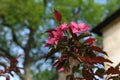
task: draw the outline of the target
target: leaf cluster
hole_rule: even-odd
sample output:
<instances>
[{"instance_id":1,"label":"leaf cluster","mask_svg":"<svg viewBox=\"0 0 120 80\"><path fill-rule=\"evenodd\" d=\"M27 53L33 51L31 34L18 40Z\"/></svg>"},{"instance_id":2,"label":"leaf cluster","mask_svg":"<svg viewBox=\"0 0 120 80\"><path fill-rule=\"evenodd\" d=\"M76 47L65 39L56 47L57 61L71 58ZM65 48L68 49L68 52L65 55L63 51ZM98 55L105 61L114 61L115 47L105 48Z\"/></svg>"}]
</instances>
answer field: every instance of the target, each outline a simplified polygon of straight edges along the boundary
<instances>
[{"instance_id":1,"label":"leaf cluster","mask_svg":"<svg viewBox=\"0 0 120 80\"><path fill-rule=\"evenodd\" d=\"M21 56L16 57L18 58L12 59L6 58L4 59L8 62L7 63L3 62L0 62L0 66L1 66L5 69L0 69L0 76L2 76L6 78L6 80L10 80L10 74L13 78L14 76L15 75L11 72L13 71L17 73L20 73L20 69L24 69L22 67L18 67L17 64L18 64L18 60L17 59Z\"/></svg>"},{"instance_id":2,"label":"leaf cluster","mask_svg":"<svg viewBox=\"0 0 120 80\"><path fill-rule=\"evenodd\" d=\"M105 62L110 63L112 63L113 62L108 59L104 57L105 56L107 56L107 53L100 48L90 43L94 43L95 38L91 38L92 34L91 36L91 33L87 32L83 32L79 34L72 33L71 29L68 33L71 36L67 36L69 35L63 37L63 38L59 40L58 44L57 44L53 46L49 46L50 48L50 50L47 56L46 55L46 60L52 56L57 52L58 52L62 55L56 59L58 60L52 65L55 66L58 71L62 68L64 68L64 72L68 72L71 74L66 77L67 80L96 80L98 79L94 76L97 76L101 78L104 78L104 75L107 75L107 78L109 75L116 74L120 74L120 72L117 68L111 67L107 70L106 70L102 68L102 69L98 67L95 66L95 64L101 64ZM57 22L60 23L62 17L60 17L61 15L58 11L54 11L56 12L54 16L55 16ZM82 77L76 77L75 74L76 73L80 71L80 67L82 67ZM103 54L104 56L99 56L97 55L99 54ZM97 68L97 69L95 72L94 69ZM108 78L105 79L108 80ZM90 38L88 38L89 36Z\"/></svg>"}]
</instances>

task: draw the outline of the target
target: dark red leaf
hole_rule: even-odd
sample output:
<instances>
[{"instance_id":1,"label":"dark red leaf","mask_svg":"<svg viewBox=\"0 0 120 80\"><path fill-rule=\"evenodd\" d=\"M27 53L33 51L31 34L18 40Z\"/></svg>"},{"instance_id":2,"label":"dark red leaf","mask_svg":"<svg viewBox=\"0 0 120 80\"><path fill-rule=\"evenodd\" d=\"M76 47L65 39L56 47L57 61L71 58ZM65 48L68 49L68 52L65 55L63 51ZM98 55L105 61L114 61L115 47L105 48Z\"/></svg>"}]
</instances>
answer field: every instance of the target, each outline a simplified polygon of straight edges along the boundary
<instances>
[{"instance_id":1,"label":"dark red leaf","mask_svg":"<svg viewBox=\"0 0 120 80\"><path fill-rule=\"evenodd\" d=\"M60 12L55 9L54 10L54 16L57 22L60 23L61 23L61 21L62 17Z\"/></svg>"},{"instance_id":2,"label":"dark red leaf","mask_svg":"<svg viewBox=\"0 0 120 80\"><path fill-rule=\"evenodd\" d=\"M74 75L73 73L70 77L70 80L74 80Z\"/></svg>"},{"instance_id":3,"label":"dark red leaf","mask_svg":"<svg viewBox=\"0 0 120 80\"><path fill-rule=\"evenodd\" d=\"M93 51L89 50L91 51L86 51L87 54L85 54L91 58L95 58L96 57L96 53L95 55L94 51Z\"/></svg>"},{"instance_id":4,"label":"dark red leaf","mask_svg":"<svg viewBox=\"0 0 120 80\"><path fill-rule=\"evenodd\" d=\"M47 55L45 60L46 60L58 51L59 50L52 48L54 49L51 49L49 53Z\"/></svg>"},{"instance_id":5,"label":"dark red leaf","mask_svg":"<svg viewBox=\"0 0 120 80\"><path fill-rule=\"evenodd\" d=\"M105 71L105 69L103 68L99 68L101 69L97 69L97 72L96 70L95 75L99 76L99 77L103 78Z\"/></svg>"},{"instance_id":6,"label":"dark red leaf","mask_svg":"<svg viewBox=\"0 0 120 80\"><path fill-rule=\"evenodd\" d=\"M106 59L103 57L97 56L99 57L97 57L93 59L92 60L93 63L100 63L105 62L114 63L108 59Z\"/></svg>"},{"instance_id":7,"label":"dark red leaf","mask_svg":"<svg viewBox=\"0 0 120 80\"><path fill-rule=\"evenodd\" d=\"M107 53L100 48L96 46L91 46L90 49L96 51L104 54L107 55Z\"/></svg>"},{"instance_id":8,"label":"dark red leaf","mask_svg":"<svg viewBox=\"0 0 120 80\"><path fill-rule=\"evenodd\" d=\"M89 44L91 47L96 41L96 39L94 38L89 37L91 38L89 38L83 42Z\"/></svg>"},{"instance_id":9,"label":"dark red leaf","mask_svg":"<svg viewBox=\"0 0 120 80\"><path fill-rule=\"evenodd\" d=\"M87 57L81 56L79 56L80 60L81 60L86 63L87 62L91 61L91 59ZM90 59L90 60L89 61L89 59Z\"/></svg>"},{"instance_id":10,"label":"dark red leaf","mask_svg":"<svg viewBox=\"0 0 120 80\"><path fill-rule=\"evenodd\" d=\"M82 70L82 74L85 79L88 80L93 80L94 78L94 76L89 72L90 71L84 68Z\"/></svg>"},{"instance_id":11,"label":"dark red leaf","mask_svg":"<svg viewBox=\"0 0 120 80\"><path fill-rule=\"evenodd\" d=\"M10 79L9 75L4 76L6 77L6 80L10 80Z\"/></svg>"},{"instance_id":12,"label":"dark red leaf","mask_svg":"<svg viewBox=\"0 0 120 80\"><path fill-rule=\"evenodd\" d=\"M77 37L80 39L85 37L92 36L90 33L86 32L82 33Z\"/></svg>"},{"instance_id":13,"label":"dark red leaf","mask_svg":"<svg viewBox=\"0 0 120 80\"><path fill-rule=\"evenodd\" d=\"M78 40L79 40L79 37L78 39L77 34L73 33L71 29L72 28L69 28L70 32L70 34L71 34L73 39Z\"/></svg>"},{"instance_id":14,"label":"dark red leaf","mask_svg":"<svg viewBox=\"0 0 120 80\"><path fill-rule=\"evenodd\" d=\"M106 72L106 74L109 74L107 75L112 74L120 74L120 71L117 69L113 67L110 67Z\"/></svg>"},{"instance_id":15,"label":"dark red leaf","mask_svg":"<svg viewBox=\"0 0 120 80\"><path fill-rule=\"evenodd\" d=\"M64 58L61 62L60 61L56 67L57 71L58 70L64 66L66 60Z\"/></svg>"},{"instance_id":16,"label":"dark red leaf","mask_svg":"<svg viewBox=\"0 0 120 80\"><path fill-rule=\"evenodd\" d=\"M10 64L11 66L15 66L18 62L18 60L16 59L10 59Z\"/></svg>"},{"instance_id":17,"label":"dark red leaf","mask_svg":"<svg viewBox=\"0 0 120 80\"><path fill-rule=\"evenodd\" d=\"M52 65L55 66L61 61L57 60L59 61L57 61Z\"/></svg>"},{"instance_id":18,"label":"dark red leaf","mask_svg":"<svg viewBox=\"0 0 120 80\"><path fill-rule=\"evenodd\" d=\"M98 56L98 57L93 58L80 56L79 57L83 62L88 63L98 63L107 62L112 63L110 60L106 59L103 57Z\"/></svg>"}]
</instances>

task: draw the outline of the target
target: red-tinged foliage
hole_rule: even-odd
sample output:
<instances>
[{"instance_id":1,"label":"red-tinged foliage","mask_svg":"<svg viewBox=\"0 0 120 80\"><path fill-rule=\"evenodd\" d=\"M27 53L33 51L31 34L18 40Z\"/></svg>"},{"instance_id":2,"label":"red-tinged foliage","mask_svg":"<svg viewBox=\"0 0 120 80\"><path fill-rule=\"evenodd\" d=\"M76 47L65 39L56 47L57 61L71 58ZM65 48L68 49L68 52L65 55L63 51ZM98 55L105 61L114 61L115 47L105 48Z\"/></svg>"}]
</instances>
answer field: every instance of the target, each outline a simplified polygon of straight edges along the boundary
<instances>
[{"instance_id":1,"label":"red-tinged foliage","mask_svg":"<svg viewBox=\"0 0 120 80\"><path fill-rule=\"evenodd\" d=\"M120 71L117 69L113 67L110 67L106 72L107 75L112 74L120 74Z\"/></svg>"},{"instance_id":2,"label":"red-tinged foliage","mask_svg":"<svg viewBox=\"0 0 120 80\"><path fill-rule=\"evenodd\" d=\"M96 46L91 46L89 49L99 52L106 55L108 54L100 48Z\"/></svg>"},{"instance_id":3,"label":"red-tinged foliage","mask_svg":"<svg viewBox=\"0 0 120 80\"><path fill-rule=\"evenodd\" d=\"M91 73L90 72L88 69L84 68L82 70L82 74L85 79L88 80L93 80L94 79L94 75Z\"/></svg>"},{"instance_id":4,"label":"red-tinged foliage","mask_svg":"<svg viewBox=\"0 0 120 80\"><path fill-rule=\"evenodd\" d=\"M106 59L103 57L98 56L98 57L95 58L91 61L94 63L101 63L105 62L114 63L108 59Z\"/></svg>"},{"instance_id":5,"label":"red-tinged foliage","mask_svg":"<svg viewBox=\"0 0 120 80\"><path fill-rule=\"evenodd\" d=\"M6 76L6 80L10 80L10 77L8 76Z\"/></svg>"},{"instance_id":6,"label":"red-tinged foliage","mask_svg":"<svg viewBox=\"0 0 120 80\"><path fill-rule=\"evenodd\" d=\"M48 41L50 45L47 45L48 48L49 46L51 50L50 51L47 55L46 58L46 60L52 56L57 52L58 52L62 55L56 59L58 60L52 65L59 71L66 72L72 72L65 78L68 80L97 80L95 76L97 76L103 78L104 78L104 75L115 74L119 74L119 73L118 69L112 67L110 68L106 71L105 70L95 66L97 64L103 64L104 62L111 63L113 62L103 56L98 56L97 52L103 54L107 56L107 53L100 48L96 46L94 46L94 44L96 41L96 39L91 37L93 36L90 33L86 32L90 28L84 23L83 25L82 23L78 24L74 22L69 22L71 23L67 26L66 22L63 23L65 24L61 24L61 21L62 17L60 13L56 10L54 10L54 16L57 21L60 25L60 26L52 30L51 30L46 31L49 33L49 37ZM80 73L82 72L83 77L79 77L75 76L76 73ZM52 41L54 42L54 40L51 40L51 38L54 38L56 43L51 43ZM62 37L60 36L58 36L60 33L62 33ZM87 37L90 36L89 38L85 40L85 37ZM97 68L97 70L96 71L92 70L94 69ZM106 80L108 80L107 78L106 76ZM82 70L79 69L82 68ZM56 30L59 29L58 31ZM55 30L57 31L54 31Z\"/></svg>"},{"instance_id":7,"label":"red-tinged foliage","mask_svg":"<svg viewBox=\"0 0 120 80\"><path fill-rule=\"evenodd\" d=\"M74 75L73 74L70 76L70 80L74 80Z\"/></svg>"},{"instance_id":8,"label":"red-tinged foliage","mask_svg":"<svg viewBox=\"0 0 120 80\"><path fill-rule=\"evenodd\" d=\"M56 66L60 61L59 60L54 63L53 64L52 66Z\"/></svg>"},{"instance_id":9,"label":"red-tinged foliage","mask_svg":"<svg viewBox=\"0 0 120 80\"><path fill-rule=\"evenodd\" d=\"M113 63L109 60L99 56L94 58L87 57L79 56L82 61L86 63L93 63L91 64L100 63L106 62Z\"/></svg>"},{"instance_id":10,"label":"red-tinged foliage","mask_svg":"<svg viewBox=\"0 0 120 80\"><path fill-rule=\"evenodd\" d=\"M94 38L89 37L91 38L89 38L83 42L89 44L91 47L96 41L96 39Z\"/></svg>"},{"instance_id":11,"label":"red-tinged foliage","mask_svg":"<svg viewBox=\"0 0 120 80\"><path fill-rule=\"evenodd\" d=\"M85 38L83 37L87 37L90 36L88 37L92 36L91 33L87 32L83 32L85 33L81 33L78 37L80 39Z\"/></svg>"},{"instance_id":12,"label":"red-tinged foliage","mask_svg":"<svg viewBox=\"0 0 120 80\"><path fill-rule=\"evenodd\" d=\"M61 61L60 61L58 65L56 67L57 71L58 70L63 67L66 61L65 59Z\"/></svg>"},{"instance_id":13,"label":"red-tinged foliage","mask_svg":"<svg viewBox=\"0 0 120 80\"><path fill-rule=\"evenodd\" d=\"M95 75L100 76L98 77L103 78L105 73L105 69L101 68L99 69L97 69L95 73Z\"/></svg>"},{"instance_id":14,"label":"red-tinged foliage","mask_svg":"<svg viewBox=\"0 0 120 80\"><path fill-rule=\"evenodd\" d=\"M18 62L18 60L16 59L10 59L10 65L12 66L17 64Z\"/></svg>"},{"instance_id":15,"label":"red-tinged foliage","mask_svg":"<svg viewBox=\"0 0 120 80\"><path fill-rule=\"evenodd\" d=\"M76 34L72 32L71 28L69 28L70 33L73 38L73 39L78 40L79 40L79 39Z\"/></svg>"},{"instance_id":16,"label":"red-tinged foliage","mask_svg":"<svg viewBox=\"0 0 120 80\"><path fill-rule=\"evenodd\" d=\"M52 49L51 49L49 53L47 55L45 60L46 60L53 55L58 51L58 50L54 48Z\"/></svg>"},{"instance_id":17,"label":"red-tinged foliage","mask_svg":"<svg viewBox=\"0 0 120 80\"><path fill-rule=\"evenodd\" d=\"M55 9L54 10L54 16L57 22L60 24L61 22L62 17L60 12Z\"/></svg>"},{"instance_id":18,"label":"red-tinged foliage","mask_svg":"<svg viewBox=\"0 0 120 80\"><path fill-rule=\"evenodd\" d=\"M20 73L20 69L24 69L20 67L17 67L18 61L17 59L22 56L20 55L15 59L10 59L6 58L8 59L5 58L6 61L8 61L9 66L5 64L3 64L1 63L0 65L4 67L4 70L0 70L0 76L2 76L6 78L6 80L10 80L10 75L14 77L14 76L11 72L13 71L19 73Z\"/></svg>"}]
</instances>

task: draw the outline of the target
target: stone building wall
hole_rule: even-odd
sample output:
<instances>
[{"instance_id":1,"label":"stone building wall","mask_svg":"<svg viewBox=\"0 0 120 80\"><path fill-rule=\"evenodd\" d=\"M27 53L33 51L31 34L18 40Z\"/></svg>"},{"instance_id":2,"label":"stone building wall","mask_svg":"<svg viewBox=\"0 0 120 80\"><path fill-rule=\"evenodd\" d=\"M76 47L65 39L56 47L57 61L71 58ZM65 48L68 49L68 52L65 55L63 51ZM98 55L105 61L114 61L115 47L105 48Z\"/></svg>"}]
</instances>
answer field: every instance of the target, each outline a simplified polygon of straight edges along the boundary
<instances>
[{"instance_id":1,"label":"stone building wall","mask_svg":"<svg viewBox=\"0 0 120 80\"><path fill-rule=\"evenodd\" d=\"M103 36L103 46L104 50L108 53L109 59L113 61L114 63L113 62L112 66L115 66L120 63L120 17L119 17L116 19L104 28L103 28L102 32Z\"/></svg>"}]
</instances>

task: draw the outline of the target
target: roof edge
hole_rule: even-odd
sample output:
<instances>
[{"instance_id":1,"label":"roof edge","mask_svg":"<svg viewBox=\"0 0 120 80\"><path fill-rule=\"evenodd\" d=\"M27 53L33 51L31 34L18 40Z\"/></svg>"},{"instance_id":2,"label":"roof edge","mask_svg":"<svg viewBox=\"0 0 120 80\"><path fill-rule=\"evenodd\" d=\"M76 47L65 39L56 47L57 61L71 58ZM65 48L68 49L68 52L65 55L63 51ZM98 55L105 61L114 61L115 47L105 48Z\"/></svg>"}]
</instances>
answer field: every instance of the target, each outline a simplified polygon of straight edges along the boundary
<instances>
[{"instance_id":1,"label":"roof edge","mask_svg":"<svg viewBox=\"0 0 120 80\"><path fill-rule=\"evenodd\" d=\"M120 7L118 10L113 13L113 14L109 16L103 21L90 31L97 34L100 36L102 36L102 34L101 30L105 27L111 22L116 19L116 18L120 16Z\"/></svg>"}]
</instances>

